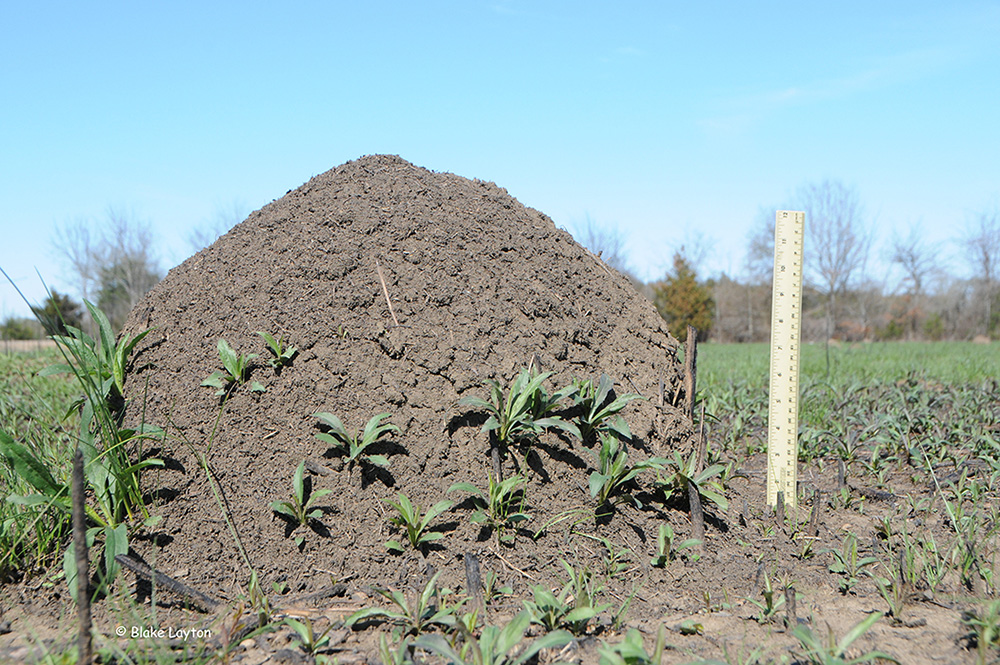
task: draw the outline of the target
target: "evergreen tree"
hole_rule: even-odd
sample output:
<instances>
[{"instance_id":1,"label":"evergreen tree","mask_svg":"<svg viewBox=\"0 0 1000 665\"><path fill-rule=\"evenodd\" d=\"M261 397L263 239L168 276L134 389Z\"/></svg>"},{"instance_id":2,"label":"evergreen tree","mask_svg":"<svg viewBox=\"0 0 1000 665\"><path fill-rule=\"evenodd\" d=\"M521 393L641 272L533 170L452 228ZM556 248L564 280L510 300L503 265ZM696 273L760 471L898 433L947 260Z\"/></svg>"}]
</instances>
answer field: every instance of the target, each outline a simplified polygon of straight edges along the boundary
<instances>
[{"instance_id":1,"label":"evergreen tree","mask_svg":"<svg viewBox=\"0 0 1000 665\"><path fill-rule=\"evenodd\" d=\"M673 271L663 280L653 285L654 303L660 314L666 322L671 333L680 341L686 341L688 324L692 326L698 331L698 340L706 340L712 324L714 304L710 288L706 285L698 283L696 273L682 252L676 252L673 259Z\"/></svg>"},{"instance_id":2,"label":"evergreen tree","mask_svg":"<svg viewBox=\"0 0 1000 665\"><path fill-rule=\"evenodd\" d=\"M31 306L32 311L43 327L47 335L67 335L66 326L81 327L83 315L82 306L67 295L52 290L41 306Z\"/></svg>"}]
</instances>

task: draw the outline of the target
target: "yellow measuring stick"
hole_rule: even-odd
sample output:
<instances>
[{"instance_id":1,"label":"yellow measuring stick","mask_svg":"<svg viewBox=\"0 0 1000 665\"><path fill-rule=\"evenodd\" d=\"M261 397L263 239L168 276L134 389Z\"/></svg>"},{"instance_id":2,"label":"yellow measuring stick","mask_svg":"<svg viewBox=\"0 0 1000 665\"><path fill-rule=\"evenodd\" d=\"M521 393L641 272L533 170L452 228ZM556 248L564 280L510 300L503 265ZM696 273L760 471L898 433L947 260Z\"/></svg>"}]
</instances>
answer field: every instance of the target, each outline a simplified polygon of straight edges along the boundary
<instances>
[{"instance_id":1,"label":"yellow measuring stick","mask_svg":"<svg viewBox=\"0 0 1000 665\"><path fill-rule=\"evenodd\" d=\"M768 432L767 499L769 506L777 506L779 492L783 493L784 504L789 507L796 506L797 450L800 355L804 212L776 211L773 281Z\"/></svg>"}]
</instances>

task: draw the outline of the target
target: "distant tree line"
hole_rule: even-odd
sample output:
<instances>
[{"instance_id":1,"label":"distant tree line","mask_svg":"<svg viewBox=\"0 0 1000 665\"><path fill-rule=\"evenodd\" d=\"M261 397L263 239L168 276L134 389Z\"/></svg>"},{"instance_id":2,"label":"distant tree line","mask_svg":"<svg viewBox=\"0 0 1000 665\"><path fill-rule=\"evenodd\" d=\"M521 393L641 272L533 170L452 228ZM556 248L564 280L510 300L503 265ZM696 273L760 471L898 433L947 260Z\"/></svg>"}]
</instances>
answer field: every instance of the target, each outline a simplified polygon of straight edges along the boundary
<instances>
[{"instance_id":1,"label":"distant tree line","mask_svg":"<svg viewBox=\"0 0 1000 665\"><path fill-rule=\"evenodd\" d=\"M906 235L891 237L883 257L904 276L898 285L875 279L869 269L873 240L871 227L855 190L837 181L827 181L801 186L786 209L806 211L805 276L803 291L803 336L805 340L913 340L970 339L976 336L1000 338L1000 212L996 208L976 214L954 240L972 274L964 279L947 274L940 258L940 248L925 242L919 225L912 225ZM697 270L704 253L696 247L677 249L669 272L661 279L646 284L628 272L622 233L615 229L602 228L589 218L575 236L606 263L629 277L635 287L652 300L673 334L683 341L689 324L697 330L699 338L727 342L760 342L769 340L775 208L762 209L748 237L746 258L740 274L699 278ZM0 339L28 339L65 332L66 325L88 329L92 325L81 300L91 301L106 314L117 331L122 326L135 303L163 277L150 224L111 209L101 223L78 221L61 227L53 243L79 293L81 302L54 290L31 310L36 318L8 317L0 323ZM243 217L239 204L218 211L213 221L189 237L193 251L202 249Z\"/></svg>"},{"instance_id":2,"label":"distant tree line","mask_svg":"<svg viewBox=\"0 0 1000 665\"><path fill-rule=\"evenodd\" d=\"M875 278L870 269L873 241L872 229L855 190L837 181L825 181L799 187L791 204L780 208L806 211L806 225L802 331L804 340L962 340L982 336L1000 338L1000 211L993 209L977 213L953 239L972 275L959 278L946 273L940 246L926 242L919 224L911 225L907 234L890 238L883 252L884 261L896 268L903 279L893 284ZM683 341L688 323L697 329L699 338L725 342L768 342L770 335L775 208L762 209L748 237L746 259L739 274L699 278L696 259L682 247L675 253L670 271L661 279L644 285L632 276L633 283L652 300L673 334ZM620 267L626 265L621 249L615 254ZM595 254L601 248L584 242Z\"/></svg>"},{"instance_id":3,"label":"distant tree line","mask_svg":"<svg viewBox=\"0 0 1000 665\"><path fill-rule=\"evenodd\" d=\"M157 243L150 224L131 213L109 208L102 220L77 220L58 227L52 244L66 271L65 280L74 286L79 296L78 300L55 290L50 290L44 301L30 306L34 318L9 316L0 321L0 340L28 340L56 334L65 334L67 326L83 329L91 333L93 324L82 301L89 301L103 311L116 331L120 329L134 306L163 276L159 258L154 251ZM213 218L192 231L188 238L192 251L197 252L210 244L245 217L244 207L239 202L217 209Z\"/></svg>"}]
</instances>

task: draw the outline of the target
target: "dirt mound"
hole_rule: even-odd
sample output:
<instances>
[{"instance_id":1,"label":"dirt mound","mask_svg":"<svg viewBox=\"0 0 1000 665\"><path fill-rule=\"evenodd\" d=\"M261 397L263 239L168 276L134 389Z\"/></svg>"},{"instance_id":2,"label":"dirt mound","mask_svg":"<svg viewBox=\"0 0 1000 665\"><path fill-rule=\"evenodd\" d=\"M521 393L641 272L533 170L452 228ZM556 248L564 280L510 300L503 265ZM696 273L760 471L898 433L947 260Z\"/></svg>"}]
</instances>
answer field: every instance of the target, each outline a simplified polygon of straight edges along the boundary
<instances>
[{"instance_id":1,"label":"dirt mound","mask_svg":"<svg viewBox=\"0 0 1000 665\"><path fill-rule=\"evenodd\" d=\"M546 216L524 206L494 184L428 171L393 156L370 156L328 171L256 212L215 243L173 270L133 311L125 332L154 328L142 344L128 384L131 415L165 427L169 436L159 455L167 467L147 476L162 522L134 548L141 557L195 587L233 600L251 573L238 547L269 590L272 582L284 582L291 591L310 591L336 578L398 587L423 578L426 562L444 572L444 583L463 587L462 554L474 551L489 569L505 572L497 557L515 557L519 570L540 573L566 552L563 536L527 536L562 511L593 504L586 482L595 460L582 443L547 432L528 458L527 510L533 517L512 547L500 547L469 520L468 506L456 492L456 506L436 520L445 532L424 561L416 553L392 555L383 543L397 533L387 523L388 500L403 492L422 507L440 501L454 482L465 481L484 488L490 466L489 437L479 430L484 418L458 401L464 395L488 396L483 381L494 377L505 385L536 356L543 370L556 373L546 384L550 390L580 378L613 377L618 392L638 393L649 399L631 402L624 413L635 436L634 460L688 445L691 424L670 404L679 391L678 345L651 304ZM382 412L401 430L374 447L391 461L388 469L349 468L318 439L320 411L336 414L353 430ZM317 502L325 513L313 529L292 529L271 510L271 502L289 498L294 470L306 459L312 488L333 490ZM267 392L238 386L222 406L213 389L199 384L221 366L216 345L223 338L239 353L258 353L251 375ZM598 524L592 518L577 528L616 535L643 551L654 547L658 515L621 507L626 512ZM265 361L269 355L257 330L280 336L300 351L291 364L276 372ZM212 473L212 483L197 461L204 453ZM513 454L503 461L509 475L519 460Z\"/></svg>"}]
</instances>

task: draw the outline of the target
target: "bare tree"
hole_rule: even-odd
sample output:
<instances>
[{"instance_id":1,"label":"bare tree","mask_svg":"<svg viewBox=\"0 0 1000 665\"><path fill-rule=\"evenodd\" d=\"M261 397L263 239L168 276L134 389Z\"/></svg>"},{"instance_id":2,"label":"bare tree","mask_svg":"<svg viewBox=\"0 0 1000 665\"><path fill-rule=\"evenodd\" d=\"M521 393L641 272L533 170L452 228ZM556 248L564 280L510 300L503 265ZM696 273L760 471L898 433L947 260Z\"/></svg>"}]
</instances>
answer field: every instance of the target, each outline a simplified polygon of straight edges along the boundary
<instances>
[{"instance_id":1,"label":"bare tree","mask_svg":"<svg viewBox=\"0 0 1000 665\"><path fill-rule=\"evenodd\" d=\"M114 327L120 328L134 304L161 279L158 263L153 251L154 241L150 223L136 220L134 215L109 208L104 221L99 226L81 219L60 229L52 245L66 260L68 267L78 280L81 296L92 301L107 315Z\"/></svg>"},{"instance_id":2,"label":"bare tree","mask_svg":"<svg viewBox=\"0 0 1000 665\"><path fill-rule=\"evenodd\" d=\"M55 252L63 257L70 281L77 281L81 300L91 300L91 287L98 279L98 268L96 260L97 251L95 242L91 238L89 222L83 219L78 219L74 222L68 223L56 227L56 234L52 242Z\"/></svg>"},{"instance_id":3,"label":"bare tree","mask_svg":"<svg viewBox=\"0 0 1000 665\"><path fill-rule=\"evenodd\" d=\"M974 276L980 283L983 293L985 312L983 327L983 333L989 335L994 327L993 301L996 293L996 283L1000 266L1000 213L995 209L979 213L967 226L966 231L961 243L968 254L968 259L975 271Z\"/></svg>"},{"instance_id":4,"label":"bare tree","mask_svg":"<svg viewBox=\"0 0 1000 665\"><path fill-rule=\"evenodd\" d=\"M581 244L604 261L607 265L623 273L628 274L627 258L624 249L625 237L615 225L605 226L599 225L588 214L583 224L574 226L574 235Z\"/></svg>"},{"instance_id":5,"label":"bare tree","mask_svg":"<svg viewBox=\"0 0 1000 665\"><path fill-rule=\"evenodd\" d=\"M194 254L210 245L247 217L246 207L241 201L234 201L227 206L217 206L211 220L191 230L188 235L188 242Z\"/></svg>"},{"instance_id":6,"label":"bare tree","mask_svg":"<svg viewBox=\"0 0 1000 665\"><path fill-rule=\"evenodd\" d=\"M748 246L744 264L744 271L749 282L757 284L770 284L773 276L773 266L775 223L775 212L778 208L768 208L762 207L758 209L753 227L747 235Z\"/></svg>"},{"instance_id":7,"label":"bare tree","mask_svg":"<svg viewBox=\"0 0 1000 665\"><path fill-rule=\"evenodd\" d=\"M744 262L744 273L746 282L744 286L747 341L755 341L764 334L766 327L756 323L757 317L765 313L770 296L771 283L773 278L775 221L775 208L769 209L761 206L757 213L754 225L747 235L748 246Z\"/></svg>"},{"instance_id":8,"label":"bare tree","mask_svg":"<svg viewBox=\"0 0 1000 665\"><path fill-rule=\"evenodd\" d=\"M904 287L908 292L918 296L924 293L927 279L937 270L935 255L923 240L923 231L919 224L912 224L906 239L894 234L891 243L891 262L899 266L904 274Z\"/></svg>"},{"instance_id":9,"label":"bare tree","mask_svg":"<svg viewBox=\"0 0 1000 665\"><path fill-rule=\"evenodd\" d=\"M871 243L871 235L865 224L864 214L857 192L838 181L826 180L801 186L795 196L795 205L805 212L806 227L805 250L805 278L826 297L827 336L832 336L837 318L837 297L863 278Z\"/></svg>"},{"instance_id":10,"label":"bare tree","mask_svg":"<svg viewBox=\"0 0 1000 665\"><path fill-rule=\"evenodd\" d=\"M919 224L912 224L906 238L894 233L887 253L891 262L899 266L904 275L901 286L904 292L899 298L895 309L906 328L906 333L909 338L913 338L917 335L919 321L924 315L923 311L926 283L929 278L936 270L936 258L923 240L923 232Z\"/></svg>"}]
</instances>

